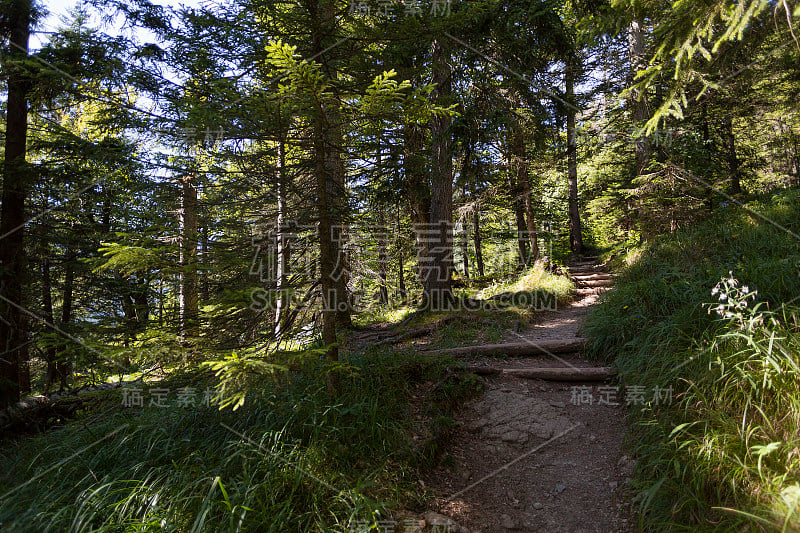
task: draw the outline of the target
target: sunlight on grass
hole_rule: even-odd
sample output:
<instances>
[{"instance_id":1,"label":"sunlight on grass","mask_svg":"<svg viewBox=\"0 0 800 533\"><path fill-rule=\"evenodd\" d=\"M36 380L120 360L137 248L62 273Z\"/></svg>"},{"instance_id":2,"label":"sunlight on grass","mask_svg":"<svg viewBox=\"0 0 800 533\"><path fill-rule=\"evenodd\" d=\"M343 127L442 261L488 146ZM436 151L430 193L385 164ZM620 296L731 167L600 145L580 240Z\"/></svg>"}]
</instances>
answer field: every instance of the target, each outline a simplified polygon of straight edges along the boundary
<instances>
[{"instance_id":1,"label":"sunlight on grass","mask_svg":"<svg viewBox=\"0 0 800 533\"><path fill-rule=\"evenodd\" d=\"M446 375L444 362L409 354L354 354L352 360L358 371L342 379L342 393L334 399L327 394L324 372L309 367L291 381L254 387L248 401L235 412L207 406L161 408L152 406L120 408L121 391L102 391L112 405L105 405L99 418L81 419L61 429L3 445L2 454L4 468L0 473L0 523L5 530L16 531L346 531L354 519L374 525L388 518L398 505L419 507L422 492L417 484L420 468L431 463L449 431L440 420L450 420L450 410L476 392L475 383ZM410 396L415 387L431 382L440 383L439 392L415 410L410 409ZM425 424L427 438L413 442L407 437L412 426ZM191 386L201 389L208 384L196 378ZM159 386L176 387L171 377Z\"/></svg>"},{"instance_id":2,"label":"sunlight on grass","mask_svg":"<svg viewBox=\"0 0 800 533\"><path fill-rule=\"evenodd\" d=\"M417 309L411 306L403 306L401 307L383 307L366 310L353 316L353 323L359 326L363 326L375 324L388 323L397 323L414 313Z\"/></svg>"},{"instance_id":3,"label":"sunlight on grass","mask_svg":"<svg viewBox=\"0 0 800 533\"><path fill-rule=\"evenodd\" d=\"M554 294L560 303L567 302L572 295L575 287L569 278L550 273L537 264L526 271L519 277L507 279L493 284L479 291L475 297L482 299L487 299L502 293L526 292L541 291Z\"/></svg>"},{"instance_id":4,"label":"sunlight on grass","mask_svg":"<svg viewBox=\"0 0 800 533\"><path fill-rule=\"evenodd\" d=\"M742 209L732 207L706 221L650 242L627 257L638 256L618 277L614 291L602 295L602 304L589 315L585 329L592 357L617 363L622 384L643 387L674 387L674 403L667 405L648 404L633 410L633 447L639 461L634 485L642 507L642 526L651 531L798 531L800 527L800 500L797 496L800 473L800 310L796 297L800 292L800 242L777 226L752 216ZM775 223L796 233L800 230L800 193L783 190L783 197L764 197L748 205Z\"/></svg>"}]
</instances>

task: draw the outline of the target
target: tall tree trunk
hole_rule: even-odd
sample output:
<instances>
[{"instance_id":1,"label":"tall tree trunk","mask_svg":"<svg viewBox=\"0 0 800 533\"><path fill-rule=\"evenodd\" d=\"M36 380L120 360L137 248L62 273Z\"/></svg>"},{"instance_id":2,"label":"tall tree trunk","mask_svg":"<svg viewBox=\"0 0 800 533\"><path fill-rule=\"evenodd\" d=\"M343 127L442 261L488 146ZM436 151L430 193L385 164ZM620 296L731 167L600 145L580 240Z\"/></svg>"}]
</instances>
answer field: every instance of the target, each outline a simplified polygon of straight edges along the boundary
<instances>
[{"instance_id":1,"label":"tall tree trunk","mask_svg":"<svg viewBox=\"0 0 800 533\"><path fill-rule=\"evenodd\" d=\"M388 277L387 268L387 239L388 229L384 212L380 205L375 205L378 215L378 262L379 303L385 306L388 302L388 292L387 281ZM382 139L379 134L377 138L376 163L376 167L379 173L382 166L382 151L381 149Z\"/></svg>"},{"instance_id":2,"label":"tall tree trunk","mask_svg":"<svg viewBox=\"0 0 800 533\"><path fill-rule=\"evenodd\" d=\"M415 123L407 122L403 128L403 165L405 180L405 191L410 210L417 258L417 276L420 283L424 284L425 276L425 268L428 255L429 243L425 233L425 229L430 219L430 183L426 175L425 161L423 156L424 138L421 128Z\"/></svg>"},{"instance_id":3,"label":"tall tree trunk","mask_svg":"<svg viewBox=\"0 0 800 533\"><path fill-rule=\"evenodd\" d=\"M318 233L320 249L320 255L319 260L323 306L322 313L322 332L323 342L327 348L327 358L331 361L338 361L337 334L337 311L339 302L336 292L336 283L335 274L337 249L334 244L332 236L333 224L331 218L330 203L330 190L333 178L329 173L326 162L325 136L323 130L325 126L323 117L318 117L314 127L315 176L318 214ZM329 373L328 380L328 391L332 394L338 392L339 384L337 376Z\"/></svg>"},{"instance_id":4,"label":"tall tree trunk","mask_svg":"<svg viewBox=\"0 0 800 533\"><path fill-rule=\"evenodd\" d=\"M531 198L529 176L524 191L524 203L528 237L530 241L531 251L531 262L536 261L539 257L540 252L538 240L538 231L536 227L536 221Z\"/></svg>"},{"instance_id":5,"label":"tall tree trunk","mask_svg":"<svg viewBox=\"0 0 800 533\"><path fill-rule=\"evenodd\" d=\"M125 331L125 337L123 343L125 347L129 346L131 341L135 339L138 328L138 321L136 315L136 310L132 294L131 286L124 277L118 274L117 281L124 286L120 295L120 300L124 315Z\"/></svg>"},{"instance_id":6,"label":"tall tree trunk","mask_svg":"<svg viewBox=\"0 0 800 533\"><path fill-rule=\"evenodd\" d=\"M209 265L211 260L209 256L209 227L208 222L205 222L202 227L201 232L201 251L200 264L205 265ZM204 300L208 300L210 296L210 275L207 268L203 270L201 285L201 298Z\"/></svg>"},{"instance_id":7,"label":"tall tree trunk","mask_svg":"<svg viewBox=\"0 0 800 533\"><path fill-rule=\"evenodd\" d=\"M634 20L629 24L628 33L629 54L632 82L638 72L646 68L645 57L644 32L640 20ZM644 90L636 89L631 92L630 104L631 108L631 117L635 127L641 127L649 117L649 112L647 96ZM642 175L648 166L651 152L648 139L643 136L634 139L634 146L636 165L636 176Z\"/></svg>"},{"instance_id":8,"label":"tall tree trunk","mask_svg":"<svg viewBox=\"0 0 800 533\"><path fill-rule=\"evenodd\" d=\"M75 252L68 252L65 258L64 266L65 270L65 276L62 296L61 319L60 327L64 328L71 324L73 317L73 302L75 267L74 263L76 256ZM57 375L62 389L67 387L67 379L72 373L72 362L67 358L66 351L66 346L62 344L57 357Z\"/></svg>"},{"instance_id":9,"label":"tall tree trunk","mask_svg":"<svg viewBox=\"0 0 800 533\"><path fill-rule=\"evenodd\" d=\"M148 299L149 285L147 282L143 282L138 285L136 289L132 294L137 326L138 331L145 331L149 322L149 303Z\"/></svg>"},{"instance_id":10,"label":"tall tree trunk","mask_svg":"<svg viewBox=\"0 0 800 533\"><path fill-rule=\"evenodd\" d=\"M514 200L514 211L516 224L518 248L519 252L519 261L520 267L524 267L528 265L529 258L528 243L529 241L526 236L527 226L525 218L524 203L517 193L517 196Z\"/></svg>"},{"instance_id":11,"label":"tall tree trunk","mask_svg":"<svg viewBox=\"0 0 800 533\"><path fill-rule=\"evenodd\" d=\"M473 237L473 243L475 250L475 258L478 275L482 277L485 275L484 262L482 252L482 238L480 224L480 201L477 189L478 185L477 168L475 178L472 182L472 198L474 205L472 213Z\"/></svg>"},{"instance_id":12,"label":"tall tree trunk","mask_svg":"<svg viewBox=\"0 0 800 533\"><path fill-rule=\"evenodd\" d=\"M335 105L325 106L326 122L328 126L322 131L325 138L326 164L330 178L328 192L333 236L332 243L332 250L334 261L334 287L336 302L336 323L347 328L352 325L351 316L351 304L348 283L350 274L349 267L349 258L345 251L344 247L347 240L346 185L346 174L345 163L342 156L343 150L343 137L341 127L341 119L339 107Z\"/></svg>"},{"instance_id":13,"label":"tall tree trunk","mask_svg":"<svg viewBox=\"0 0 800 533\"><path fill-rule=\"evenodd\" d=\"M2 201L2 213L0 217L0 312L0 409L17 402L20 397L20 377L19 366L26 337L25 322L22 310L26 260L24 243L25 201L27 190L26 140L27 136L27 98L28 84L22 66L17 62L25 59L28 54L29 29L32 13L31 0L12 0L7 7L6 15L10 30L9 41L11 45L10 60L2 66L8 77L5 147L3 170Z\"/></svg>"},{"instance_id":14,"label":"tall tree trunk","mask_svg":"<svg viewBox=\"0 0 800 533\"><path fill-rule=\"evenodd\" d=\"M724 129L724 134L726 141L726 157L728 165L730 185L732 194L738 194L742 192L740 177L741 172L740 167L740 163L736 148L736 140L734 132L732 119L729 116L724 119L723 125Z\"/></svg>"},{"instance_id":15,"label":"tall tree trunk","mask_svg":"<svg viewBox=\"0 0 800 533\"><path fill-rule=\"evenodd\" d=\"M515 124L514 139L514 157L516 180L516 186L518 197L522 201L522 205L524 212L524 217L518 217L525 221L525 232L530 245L530 255L526 256L526 264L531 263L537 259L539 255L538 234L536 227L535 218L531 199L530 182L526 145L524 137L523 124L519 121Z\"/></svg>"},{"instance_id":16,"label":"tall tree trunk","mask_svg":"<svg viewBox=\"0 0 800 533\"><path fill-rule=\"evenodd\" d=\"M405 282L404 257L401 236L400 209L398 205L396 212L396 232L395 232L397 247L396 249L398 265L398 287L400 299L403 305L407 300L407 292Z\"/></svg>"},{"instance_id":17,"label":"tall tree trunk","mask_svg":"<svg viewBox=\"0 0 800 533\"><path fill-rule=\"evenodd\" d=\"M476 265L479 276L483 277L485 274L484 264L482 252L482 240L480 228L480 209L477 204L473 212L473 240L476 256Z\"/></svg>"},{"instance_id":18,"label":"tall tree trunk","mask_svg":"<svg viewBox=\"0 0 800 533\"><path fill-rule=\"evenodd\" d=\"M526 178L527 171L525 163L525 142L518 125L514 125L509 133L508 179L510 192L513 199L513 206L516 224L520 266L524 267L528 265L530 260L530 254L528 249L529 239L527 235L528 229L525 214L524 188L522 184L523 174Z\"/></svg>"},{"instance_id":19,"label":"tall tree trunk","mask_svg":"<svg viewBox=\"0 0 800 533\"><path fill-rule=\"evenodd\" d=\"M397 254L398 266L398 290L400 298L402 304L405 304L407 300L407 291L405 283L405 277L404 260L403 255L401 249Z\"/></svg>"},{"instance_id":20,"label":"tall tree trunk","mask_svg":"<svg viewBox=\"0 0 800 533\"><path fill-rule=\"evenodd\" d=\"M387 239L388 229L385 222L383 211L379 209L378 248L378 268L379 300L380 304L385 305L389 302L387 281L388 277L387 266Z\"/></svg>"},{"instance_id":21,"label":"tall tree trunk","mask_svg":"<svg viewBox=\"0 0 800 533\"><path fill-rule=\"evenodd\" d=\"M48 244L48 239L51 228L48 223L44 223L40 226L41 230L39 237L39 252L42 258L41 267L41 289L43 317L48 324L55 325L55 317L53 309L51 268L49 256L50 252ZM57 345L51 340L45 349L44 354L46 363L45 386L45 392L49 392L54 383L60 380L58 364L59 351ZM41 209L46 212L48 208L46 199Z\"/></svg>"},{"instance_id":22,"label":"tall tree trunk","mask_svg":"<svg viewBox=\"0 0 800 533\"><path fill-rule=\"evenodd\" d=\"M470 224L465 216L461 224L461 246L463 261L463 272L466 279L470 279L469 256L469 241L468 228ZM472 144L468 141L464 143L466 145L460 173L463 181L468 176L470 172L472 153ZM463 188L463 196L466 200L468 197L467 188L465 184Z\"/></svg>"},{"instance_id":23,"label":"tall tree trunk","mask_svg":"<svg viewBox=\"0 0 800 533\"><path fill-rule=\"evenodd\" d=\"M47 255L48 251L43 250L42 268L42 304L44 319L50 324L54 324L54 316L52 302L52 286L50 272L50 264ZM47 368L45 378L45 392L48 392L58 378L57 371L57 348L51 341L44 351Z\"/></svg>"},{"instance_id":24,"label":"tall tree trunk","mask_svg":"<svg viewBox=\"0 0 800 533\"><path fill-rule=\"evenodd\" d=\"M583 253L582 231L578 201L577 156L576 121L576 104L574 96L574 86L576 75L576 57L570 57L567 62L565 81L567 102L567 147L569 203L568 201L569 219L570 245L572 253L578 255Z\"/></svg>"},{"instance_id":25,"label":"tall tree trunk","mask_svg":"<svg viewBox=\"0 0 800 533\"><path fill-rule=\"evenodd\" d=\"M463 273L465 278L468 279L470 278L469 256L469 239L467 227L468 227L466 220L461 226L461 249L463 260Z\"/></svg>"},{"instance_id":26,"label":"tall tree trunk","mask_svg":"<svg viewBox=\"0 0 800 533\"><path fill-rule=\"evenodd\" d=\"M276 247L276 294L275 323L274 333L277 338L283 333L283 325L288 303L287 286L287 270L290 258L289 256L288 235L285 229L287 209L285 159L285 142L283 138L278 142L277 173L278 182L277 188Z\"/></svg>"},{"instance_id":27,"label":"tall tree trunk","mask_svg":"<svg viewBox=\"0 0 800 533\"><path fill-rule=\"evenodd\" d=\"M450 127L452 119L448 116L435 115L431 118L432 151L431 207L429 232L430 242L428 253L429 262L423 287L425 304L435 309L446 307L452 296L451 284L453 247L452 238L453 215L452 208L453 185L452 146ZM451 90L451 77L450 54L448 41L435 38L432 44L432 84L434 88L431 96L434 102L441 105L449 105Z\"/></svg>"},{"instance_id":28,"label":"tall tree trunk","mask_svg":"<svg viewBox=\"0 0 800 533\"><path fill-rule=\"evenodd\" d=\"M703 150L707 155L710 162L712 159L712 150L708 117L707 105L704 101L701 108L701 128L703 144ZM714 193L713 188L709 185L704 185L704 205L708 211L713 211L713 201Z\"/></svg>"},{"instance_id":29,"label":"tall tree trunk","mask_svg":"<svg viewBox=\"0 0 800 533\"><path fill-rule=\"evenodd\" d=\"M181 341L186 342L188 338L198 337L199 333L199 313L197 251L198 229L198 201L196 183L196 177L192 174L181 179L181 199L180 216L181 236L180 259L181 269L180 302L180 327Z\"/></svg>"},{"instance_id":30,"label":"tall tree trunk","mask_svg":"<svg viewBox=\"0 0 800 533\"><path fill-rule=\"evenodd\" d=\"M31 391L31 379L29 353L30 342L29 337L28 316L23 314L21 317L22 329L25 335L19 348L19 386L21 395L29 394Z\"/></svg>"},{"instance_id":31,"label":"tall tree trunk","mask_svg":"<svg viewBox=\"0 0 800 533\"><path fill-rule=\"evenodd\" d=\"M160 277L158 284L158 309L159 323L158 321L159 328L163 327L165 321L164 318L164 279Z\"/></svg>"},{"instance_id":32,"label":"tall tree trunk","mask_svg":"<svg viewBox=\"0 0 800 533\"><path fill-rule=\"evenodd\" d=\"M337 324L349 321L349 303L344 286L343 257L341 243L344 218L344 187L345 183L344 166L341 156L341 134L340 115L336 102L323 95L318 103L313 119L314 176L317 196L320 280L322 292L322 340L326 347L326 358L335 363L340 359L337 344ZM321 63L322 71L330 76L332 71L328 64L329 58L323 52L334 36L336 7L332 0L312 0L307 4L312 17L311 40L311 54ZM339 392L339 373L332 372L327 375L328 392L332 395Z\"/></svg>"}]
</instances>

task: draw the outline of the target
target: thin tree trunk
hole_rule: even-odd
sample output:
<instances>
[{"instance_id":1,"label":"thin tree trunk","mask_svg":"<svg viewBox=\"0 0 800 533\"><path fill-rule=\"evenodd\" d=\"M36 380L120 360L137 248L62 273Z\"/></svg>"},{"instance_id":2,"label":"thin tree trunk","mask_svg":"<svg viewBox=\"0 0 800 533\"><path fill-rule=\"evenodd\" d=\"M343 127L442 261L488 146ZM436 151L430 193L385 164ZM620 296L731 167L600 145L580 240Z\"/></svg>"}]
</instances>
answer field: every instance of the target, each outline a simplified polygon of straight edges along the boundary
<instances>
[{"instance_id":1,"label":"thin tree trunk","mask_svg":"<svg viewBox=\"0 0 800 533\"><path fill-rule=\"evenodd\" d=\"M388 277L387 266L387 235L388 230L386 227L383 212L379 210L378 265L379 301L383 306L389 303L387 281Z\"/></svg>"},{"instance_id":2,"label":"thin tree trunk","mask_svg":"<svg viewBox=\"0 0 800 533\"><path fill-rule=\"evenodd\" d=\"M578 202L577 155L576 122L576 104L574 96L574 86L576 74L576 58L572 57L567 61L566 77L566 95L568 104L567 111L567 156L568 161L569 217L570 246L573 254L579 255L583 253L582 230Z\"/></svg>"},{"instance_id":3,"label":"thin tree trunk","mask_svg":"<svg viewBox=\"0 0 800 533\"><path fill-rule=\"evenodd\" d=\"M158 297L159 305L158 303L159 324L159 328L163 327L165 321L164 318L164 279L160 277L158 287Z\"/></svg>"},{"instance_id":4,"label":"thin tree trunk","mask_svg":"<svg viewBox=\"0 0 800 533\"><path fill-rule=\"evenodd\" d=\"M313 120L314 176L317 196L320 280L322 293L322 340L326 348L326 358L332 362L339 362L339 353L337 345L337 324L349 316L349 307L346 294L342 294L342 260L341 237L344 202L344 164L340 157L341 141L339 115L336 103L321 98ZM308 3L312 17L311 52L322 63L323 71L328 72L325 40L334 36L335 6L331 0L315 0ZM340 388L338 372L329 372L327 376L328 394L336 395Z\"/></svg>"},{"instance_id":5,"label":"thin tree trunk","mask_svg":"<svg viewBox=\"0 0 800 533\"><path fill-rule=\"evenodd\" d=\"M539 256L538 234L531 200L530 185L530 180L528 168L527 151L521 122L518 121L515 125L514 140L514 166L517 194L517 198L521 200L524 213L524 217L518 217L518 221L522 219L525 221L525 232L530 245L530 255L526 255L526 264L532 264Z\"/></svg>"},{"instance_id":6,"label":"thin tree trunk","mask_svg":"<svg viewBox=\"0 0 800 533\"><path fill-rule=\"evenodd\" d=\"M388 230L383 208L376 204L378 215L378 257L378 267L379 303L385 306L388 302L388 292L387 281L388 277L387 268L387 236ZM382 166L381 136L377 136L376 167L379 173Z\"/></svg>"},{"instance_id":7,"label":"thin tree trunk","mask_svg":"<svg viewBox=\"0 0 800 533\"><path fill-rule=\"evenodd\" d=\"M54 324L54 316L52 302L52 285L50 273L50 265L46 250L44 250L41 268L42 270L42 298L43 318L50 324ZM47 368L45 378L45 392L49 391L58 378L57 373L57 347L51 342L44 351Z\"/></svg>"},{"instance_id":8,"label":"thin tree trunk","mask_svg":"<svg viewBox=\"0 0 800 533\"><path fill-rule=\"evenodd\" d=\"M208 222L205 222L202 227L201 232L201 251L200 264L207 266L210 264L209 249L209 231ZM208 269L204 267L201 282L201 298L204 300L208 300L210 296L210 286L209 279L210 275Z\"/></svg>"},{"instance_id":9,"label":"thin tree trunk","mask_svg":"<svg viewBox=\"0 0 800 533\"><path fill-rule=\"evenodd\" d=\"M516 128L509 134L508 181L509 190L513 200L513 206L515 218L517 234L517 239L519 251L519 262L521 267L527 266L529 259L529 255L528 246L529 240L526 235L527 231L527 223L525 219L525 207L522 192L519 181L521 173L519 169L522 165L522 161L525 157L524 152L524 140Z\"/></svg>"},{"instance_id":10,"label":"thin tree trunk","mask_svg":"<svg viewBox=\"0 0 800 533\"><path fill-rule=\"evenodd\" d=\"M432 152L431 204L430 217L430 244L428 254L430 260L427 270L423 287L425 303L434 309L443 308L449 303L452 295L451 283L453 246L452 239L453 214L452 209L453 184L452 145L450 127L452 119L448 116L435 115L431 118ZM448 105L451 93L451 71L448 41L435 38L432 44L432 97L433 101L441 105Z\"/></svg>"},{"instance_id":11,"label":"thin tree trunk","mask_svg":"<svg viewBox=\"0 0 800 533\"><path fill-rule=\"evenodd\" d=\"M516 224L519 253L519 262L521 267L527 266L529 261L528 240L526 236L527 228L527 224L525 220L524 207L524 202L518 197L514 202L514 208Z\"/></svg>"},{"instance_id":12,"label":"thin tree trunk","mask_svg":"<svg viewBox=\"0 0 800 533\"><path fill-rule=\"evenodd\" d=\"M290 250L287 244L288 235L285 231L287 205L286 192L285 151L285 142L282 138L278 143L277 173L278 181L277 187L276 248L276 291L277 295L275 313L275 336L279 337L282 333L282 326L287 305L287 269L290 259L289 254Z\"/></svg>"},{"instance_id":13,"label":"thin tree trunk","mask_svg":"<svg viewBox=\"0 0 800 533\"><path fill-rule=\"evenodd\" d=\"M708 156L708 160L711 162L712 152L709 123L708 118L707 105L704 101L702 105L701 114L701 128L703 143L703 149ZM708 211L713 211L713 188L708 185L704 187L704 205Z\"/></svg>"},{"instance_id":14,"label":"thin tree trunk","mask_svg":"<svg viewBox=\"0 0 800 533\"><path fill-rule=\"evenodd\" d=\"M325 138L322 130L324 126L322 117L318 117L315 126L314 148L316 161L315 168L315 174L318 214L318 233L320 249L319 261L323 304L322 315L322 338L327 350L326 354L329 361L337 362L339 358L337 345L336 316L338 305L338 299L336 294L334 246L332 239L332 225L329 202L329 189L332 178L328 173L325 154ZM328 390L330 394L335 394L339 388L339 382L336 374L328 374Z\"/></svg>"},{"instance_id":15,"label":"thin tree trunk","mask_svg":"<svg viewBox=\"0 0 800 533\"><path fill-rule=\"evenodd\" d=\"M476 176L472 183L472 198L474 203L473 216L473 243L475 250L476 258L475 256L476 266L479 276L483 277L485 274L484 264L482 252L482 238L480 226L480 205L479 196L477 192L477 170L476 172Z\"/></svg>"},{"instance_id":16,"label":"thin tree trunk","mask_svg":"<svg viewBox=\"0 0 800 533\"><path fill-rule=\"evenodd\" d=\"M65 278L62 296L61 319L60 327L64 328L71 324L73 316L73 294L75 270L73 262L77 256L73 253L68 253L65 259L64 267L65 269ZM57 356L57 373L60 383L61 388L66 388L68 378L72 373L72 363L65 355L66 347L62 345Z\"/></svg>"},{"instance_id":17,"label":"thin tree trunk","mask_svg":"<svg viewBox=\"0 0 800 533\"><path fill-rule=\"evenodd\" d=\"M482 252L482 240L480 228L480 210L477 204L473 212L473 240L476 256L476 265L479 276L483 277L485 274L483 257Z\"/></svg>"},{"instance_id":18,"label":"thin tree trunk","mask_svg":"<svg viewBox=\"0 0 800 533\"><path fill-rule=\"evenodd\" d=\"M404 259L403 248L401 243L400 224L400 210L398 206L396 211L397 225L397 229L395 234L397 239L397 251L398 273L398 285L399 295L402 303L405 304L407 300L407 292L405 282Z\"/></svg>"},{"instance_id":19,"label":"thin tree trunk","mask_svg":"<svg viewBox=\"0 0 800 533\"><path fill-rule=\"evenodd\" d=\"M199 333L199 310L198 287L197 250L198 226L198 207L196 181L196 176L190 175L181 180L181 203L180 214L181 236L180 259L181 269L180 304L180 327L181 341L186 342L188 338L198 337Z\"/></svg>"},{"instance_id":20,"label":"thin tree trunk","mask_svg":"<svg viewBox=\"0 0 800 533\"><path fill-rule=\"evenodd\" d=\"M336 320L339 325L349 328L352 324L350 298L348 289L349 273L349 257L343 248L347 239L346 190L346 175L345 166L342 156L342 145L343 141L340 112L337 105L325 106L326 121L327 127L322 130L325 138L326 164L330 178L328 182L329 208L331 210L332 252L334 260L334 286L336 301Z\"/></svg>"},{"instance_id":21,"label":"thin tree trunk","mask_svg":"<svg viewBox=\"0 0 800 533\"><path fill-rule=\"evenodd\" d=\"M19 369L23 346L26 341L25 323L22 311L26 261L24 241L25 201L27 194L26 142L27 134L27 81L20 66L9 61L2 66L8 77L5 142L2 194L2 213L0 217L0 316L0 409L19 401L20 395L20 374ZM8 7L6 15L10 30L9 42L12 46L10 54L14 61L26 58L28 53L29 26L32 13L31 0L13 0Z\"/></svg>"},{"instance_id":22,"label":"thin tree trunk","mask_svg":"<svg viewBox=\"0 0 800 533\"><path fill-rule=\"evenodd\" d=\"M461 248L463 260L463 272L466 279L470 278L469 251L469 241L466 221L461 227Z\"/></svg>"},{"instance_id":23,"label":"thin tree trunk","mask_svg":"<svg viewBox=\"0 0 800 533\"><path fill-rule=\"evenodd\" d=\"M634 80L637 72L643 70L646 66L645 62L644 35L642 24L639 20L635 20L630 23L628 30L628 37L630 64L632 81ZM631 90L630 103L632 107L631 118L636 128L641 127L649 117L649 111L646 93L640 89ZM642 136L635 139L634 146L636 165L636 176L642 175L647 167L650 159L650 146L646 137Z\"/></svg>"},{"instance_id":24,"label":"thin tree trunk","mask_svg":"<svg viewBox=\"0 0 800 533\"><path fill-rule=\"evenodd\" d=\"M525 190L524 204L526 216L527 231L531 249L531 262L535 262L539 257L540 252L538 240L538 231L536 227L536 221L531 198L529 186Z\"/></svg>"},{"instance_id":25,"label":"thin tree trunk","mask_svg":"<svg viewBox=\"0 0 800 533\"><path fill-rule=\"evenodd\" d=\"M28 336L29 329L28 326L28 318L26 315L22 315L21 319L22 323L22 328L25 335L19 349L19 386L21 395L25 395L31 393L31 380L29 354L29 350L30 342Z\"/></svg>"},{"instance_id":26,"label":"thin tree trunk","mask_svg":"<svg viewBox=\"0 0 800 533\"><path fill-rule=\"evenodd\" d=\"M149 288L147 282L143 282L138 284L137 288L132 294L137 325L137 328L140 332L146 330L149 322L149 309L148 294Z\"/></svg>"},{"instance_id":27,"label":"thin tree trunk","mask_svg":"<svg viewBox=\"0 0 800 533\"><path fill-rule=\"evenodd\" d=\"M723 124L726 141L727 160L731 190L731 194L738 194L742 192L740 180L740 163L736 148L736 140L733 128L733 123L731 117L726 117Z\"/></svg>"},{"instance_id":28,"label":"thin tree trunk","mask_svg":"<svg viewBox=\"0 0 800 533\"><path fill-rule=\"evenodd\" d=\"M461 248L463 260L463 272L466 279L470 279L469 250L469 240L468 231L469 223L465 216L461 223ZM462 181L468 174L471 162L472 149L471 145L467 142L461 169ZM463 188L463 196L465 200L468 198L466 185Z\"/></svg>"},{"instance_id":29,"label":"thin tree trunk","mask_svg":"<svg viewBox=\"0 0 800 533\"><path fill-rule=\"evenodd\" d=\"M424 138L420 127L414 123L405 123L403 128L404 146L403 163L405 179L406 194L410 209L417 259L417 277L420 283L425 283L425 267L428 256L429 243L424 232L430 218L430 183L426 176L424 156L422 155Z\"/></svg>"},{"instance_id":30,"label":"thin tree trunk","mask_svg":"<svg viewBox=\"0 0 800 533\"><path fill-rule=\"evenodd\" d=\"M798 138L799 136L792 133L791 137L792 141L793 150L792 151L793 157L789 164L791 169L791 161L793 161L794 165L795 186L800 185L800 148L798 145Z\"/></svg>"}]
</instances>

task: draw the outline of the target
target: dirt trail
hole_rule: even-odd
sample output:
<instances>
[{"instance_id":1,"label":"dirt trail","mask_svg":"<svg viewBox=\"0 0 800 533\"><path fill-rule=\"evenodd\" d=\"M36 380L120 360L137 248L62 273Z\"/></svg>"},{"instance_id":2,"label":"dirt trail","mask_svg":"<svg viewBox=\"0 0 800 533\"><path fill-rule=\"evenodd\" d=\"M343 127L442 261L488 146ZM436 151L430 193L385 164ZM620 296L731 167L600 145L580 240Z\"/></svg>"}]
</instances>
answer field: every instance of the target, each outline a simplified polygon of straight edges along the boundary
<instances>
[{"instance_id":1,"label":"dirt trail","mask_svg":"<svg viewBox=\"0 0 800 533\"><path fill-rule=\"evenodd\" d=\"M626 413L623 395L612 383L562 383L518 378L507 375L486 377L485 392L481 398L465 406L457 416L461 426L447 451L456 464L435 469L425 481L441 497L435 501L433 509L454 519L472 533L513 531L550 532L626 532L635 530L625 489L635 463L623 452ZM508 332L507 342L535 341L543 339L569 339L579 335L586 312L598 299L594 291L582 290L579 299L563 309L543 313L535 324L530 324L518 333ZM554 356L502 359L473 358L468 363L507 368L523 367L597 366L579 356ZM583 264L570 268L571 274L585 276L601 271L596 266Z\"/></svg>"}]
</instances>

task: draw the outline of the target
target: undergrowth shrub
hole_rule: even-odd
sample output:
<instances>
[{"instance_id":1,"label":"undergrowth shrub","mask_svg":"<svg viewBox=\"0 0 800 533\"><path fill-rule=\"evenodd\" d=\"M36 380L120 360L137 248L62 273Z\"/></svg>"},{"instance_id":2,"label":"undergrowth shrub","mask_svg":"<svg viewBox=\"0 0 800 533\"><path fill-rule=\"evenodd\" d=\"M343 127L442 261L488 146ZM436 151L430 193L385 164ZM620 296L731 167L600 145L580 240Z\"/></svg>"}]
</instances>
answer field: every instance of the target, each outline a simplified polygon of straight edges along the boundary
<instances>
[{"instance_id":1,"label":"undergrowth shrub","mask_svg":"<svg viewBox=\"0 0 800 533\"><path fill-rule=\"evenodd\" d=\"M623 384L674 389L672 404L652 402L634 408L630 441L639 462L634 486L641 509L642 526L652 531L727 531L736 530L797 531L800 527L800 326L797 296L800 292L800 202L797 191L787 191L751 202L744 208L728 207L702 223L652 241L641 249L638 260L622 271L614 290L604 295L600 306L589 316L586 329L593 358L617 363Z\"/></svg>"},{"instance_id":2,"label":"undergrowth shrub","mask_svg":"<svg viewBox=\"0 0 800 533\"><path fill-rule=\"evenodd\" d=\"M148 406L120 409L119 402L113 412L75 421L61 429L0 447L0 529L11 531L348 531L352 522L377 524L399 506L421 509L425 491L420 490L418 469L434 460L448 434L447 419L453 406L475 393L474 383L445 371L446 362L407 354L375 350L371 353L356 354L350 362L353 371L343 377L339 396L329 396L324 375L303 369L290 379L250 387L250 393L236 411L208 406L159 408ZM415 405L408 398L425 383L440 384L423 405ZM416 444L408 436L415 423L431 427ZM171 387L168 380L157 387ZM193 383L200 390L208 384Z\"/></svg>"}]
</instances>

